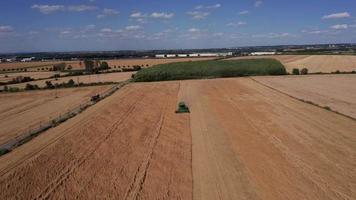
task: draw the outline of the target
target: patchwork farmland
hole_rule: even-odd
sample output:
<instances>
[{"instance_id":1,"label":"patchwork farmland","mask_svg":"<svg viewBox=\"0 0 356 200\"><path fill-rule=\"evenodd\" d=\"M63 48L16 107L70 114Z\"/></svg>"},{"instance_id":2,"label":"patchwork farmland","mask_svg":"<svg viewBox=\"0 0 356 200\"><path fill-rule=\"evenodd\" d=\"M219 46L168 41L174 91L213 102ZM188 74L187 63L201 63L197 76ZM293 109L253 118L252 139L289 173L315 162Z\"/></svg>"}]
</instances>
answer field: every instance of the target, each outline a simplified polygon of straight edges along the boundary
<instances>
[{"instance_id":1,"label":"patchwork farmland","mask_svg":"<svg viewBox=\"0 0 356 200\"><path fill-rule=\"evenodd\" d=\"M150 1L80 0L74 1L56 0L0 1L0 200L356 200L356 0L330 1L225 0L219 1Z\"/></svg>"},{"instance_id":2,"label":"patchwork farmland","mask_svg":"<svg viewBox=\"0 0 356 200\"><path fill-rule=\"evenodd\" d=\"M42 62L38 61L39 62L22 62L4 63L0 63L0 73L15 72L22 72L26 70L28 72L34 72L51 71L56 64L64 63L68 66L70 66L75 70L81 70L85 68L84 62L80 61L46 61ZM210 60L216 58L207 57L209 58L179 58L157 59L123 59L105 60L101 60L108 62L109 66L112 67L112 70L127 69L133 68L133 66L149 67L160 64L179 62L184 62L204 60Z\"/></svg>"},{"instance_id":3,"label":"patchwork farmland","mask_svg":"<svg viewBox=\"0 0 356 200\"><path fill-rule=\"evenodd\" d=\"M269 199L273 200L296 199L316 200L329 199L355 199L356 161L356 122L354 118L354 95L356 75L329 75L282 76L285 72L284 67L278 62L269 59L245 61L207 61L162 65L139 71L133 81L161 81L157 82L131 83L76 116L57 126L46 131L23 145L0 157L0 199L202 199ZM4 100L3 110L13 110L15 121L6 121L1 126L9 126L32 116L19 114L22 102L16 95L28 96L26 107L31 108L27 113L42 112L44 117L53 112L50 108L66 108L97 93L100 87L84 87L58 90L63 92L58 99L54 99L55 90L36 91L41 98L36 98L35 92L4 93L0 95ZM264 76L221 78L217 75L232 73L236 76L261 75L271 75L272 69L284 70L279 76ZM203 80L173 80L182 70L185 75L192 75ZM184 102L189 108L190 113L175 113L179 102ZM252 73L246 64L254 65ZM19 124L11 133L24 126ZM38 106L31 106L33 101L38 101ZM154 76L165 79L149 80ZM266 61L275 64L267 66ZM4 115L3 119L12 118Z\"/></svg>"}]
</instances>

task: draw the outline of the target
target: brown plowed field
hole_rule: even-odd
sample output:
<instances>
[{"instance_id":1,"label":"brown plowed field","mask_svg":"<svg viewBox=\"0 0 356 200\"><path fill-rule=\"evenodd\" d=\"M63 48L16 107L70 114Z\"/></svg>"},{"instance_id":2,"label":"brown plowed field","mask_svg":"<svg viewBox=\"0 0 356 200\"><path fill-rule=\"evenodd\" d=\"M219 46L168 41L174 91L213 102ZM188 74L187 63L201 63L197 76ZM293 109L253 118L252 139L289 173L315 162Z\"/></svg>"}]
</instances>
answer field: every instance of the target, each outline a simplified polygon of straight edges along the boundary
<instances>
[{"instance_id":1,"label":"brown plowed field","mask_svg":"<svg viewBox=\"0 0 356 200\"><path fill-rule=\"evenodd\" d=\"M53 85L54 84L57 83L59 84L65 82L67 83L71 78L75 83L83 83L87 84L88 83L109 82L120 82L125 81L131 78L131 75L135 72L116 72L114 73L95 74L91 75L71 76L63 77L55 79L47 79L23 83L15 84L8 85L8 87L15 87L23 89L26 87L26 84L35 84L42 88L46 86L46 81L51 81ZM0 89L4 88L0 85Z\"/></svg>"},{"instance_id":2,"label":"brown plowed field","mask_svg":"<svg viewBox=\"0 0 356 200\"><path fill-rule=\"evenodd\" d=\"M254 79L260 82L278 90L294 97L315 103L323 107L328 107L336 111L356 119L356 74L338 74L336 75L319 75L297 76L286 76L254 77Z\"/></svg>"},{"instance_id":3,"label":"brown plowed field","mask_svg":"<svg viewBox=\"0 0 356 200\"><path fill-rule=\"evenodd\" d=\"M85 102L90 101L91 96L98 94L107 90L112 86L108 85L106 86L100 86L86 87L71 89L62 89L41 91L9 93L0 94L0 144L1 144L25 132L35 128L55 118L71 109L76 107Z\"/></svg>"},{"instance_id":4,"label":"brown plowed field","mask_svg":"<svg viewBox=\"0 0 356 200\"><path fill-rule=\"evenodd\" d=\"M0 158L0 199L45 199L90 199L94 198L111 199L249 199L293 200L344 199L351 200L356 198L356 121L351 119L312 105L304 103L263 85L249 78L235 78L231 79L179 81L143 84L130 84L76 117L48 131L26 144ZM183 100L190 106L191 114L174 114L178 100Z\"/></svg>"},{"instance_id":5,"label":"brown plowed field","mask_svg":"<svg viewBox=\"0 0 356 200\"><path fill-rule=\"evenodd\" d=\"M178 83L164 84L130 85L92 107L76 117L57 127L43 134L9 154L0 158L0 199L73 199L77 198L82 199L192 199L191 160L191 142L189 128L189 116L185 114L178 115L174 113L177 103Z\"/></svg>"},{"instance_id":6,"label":"brown plowed field","mask_svg":"<svg viewBox=\"0 0 356 200\"><path fill-rule=\"evenodd\" d=\"M231 59L244 59L267 58L274 58L278 60L283 63L286 68L288 72L292 72L293 68L299 68L297 69L307 68L309 71L309 73L315 73L320 72L327 73L334 72L338 70L342 72L347 72L356 71L356 56L342 55L275 55L271 56L253 56L233 58Z\"/></svg>"}]
</instances>

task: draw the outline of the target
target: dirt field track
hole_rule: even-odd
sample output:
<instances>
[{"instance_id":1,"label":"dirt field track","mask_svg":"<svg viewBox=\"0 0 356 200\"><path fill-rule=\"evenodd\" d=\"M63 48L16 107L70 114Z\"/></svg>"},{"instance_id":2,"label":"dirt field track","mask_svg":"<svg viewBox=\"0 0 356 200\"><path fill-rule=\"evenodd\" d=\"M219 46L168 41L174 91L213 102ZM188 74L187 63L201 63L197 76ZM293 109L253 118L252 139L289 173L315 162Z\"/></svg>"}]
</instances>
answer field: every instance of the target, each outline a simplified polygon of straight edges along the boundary
<instances>
[{"instance_id":1,"label":"dirt field track","mask_svg":"<svg viewBox=\"0 0 356 200\"><path fill-rule=\"evenodd\" d=\"M249 78L229 79L201 80L137 84L130 84L76 117L45 133L10 153L0 158L0 199L89 199L93 198L112 199L234 199L303 200L336 199L351 200L356 198L356 121L329 111L297 100L260 84ZM177 104L179 100L183 100L190 106L191 114L174 114Z\"/></svg>"},{"instance_id":2,"label":"dirt field track","mask_svg":"<svg viewBox=\"0 0 356 200\"><path fill-rule=\"evenodd\" d=\"M111 86L98 86L69 89L64 89L40 91L26 92L14 93L0 94L0 128L1 126L0 135L0 144L1 144L32 128L36 128L40 123L44 123L73 108L80 105L80 104L90 100L91 96L109 89Z\"/></svg>"},{"instance_id":3,"label":"dirt field track","mask_svg":"<svg viewBox=\"0 0 356 200\"><path fill-rule=\"evenodd\" d=\"M131 75L135 72L119 72L117 73L96 74L92 75L72 76L57 78L57 80L55 79L49 79L34 81L23 83L8 85L10 87L17 87L23 89L27 86L25 85L29 83L31 84L35 84L42 88L46 86L46 81L50 81L53 83L51 84L67 82L71 79L76 83L87 83L108 82L118 82L125 81L131 78ZM0 86L1 90L3 86Z\"/></svg>"},{"instance_id":4,"label":"dirt field track","mask_svg":"<svg viewBox=\"0 0 356 200\"><path fill-rule=\"evenodd\" d=\"M297 69L307 68L310 73L322 72L327 73L334 72L338 70L347 72L356 71L356 56L340 55L277 55L275 56L251 56L247 57L231 58L234 59L241 59L264 58L275 58L283 63L286 68L288 72L292 72L293 68L299 68Z\"/></svg>"}]
</instances>

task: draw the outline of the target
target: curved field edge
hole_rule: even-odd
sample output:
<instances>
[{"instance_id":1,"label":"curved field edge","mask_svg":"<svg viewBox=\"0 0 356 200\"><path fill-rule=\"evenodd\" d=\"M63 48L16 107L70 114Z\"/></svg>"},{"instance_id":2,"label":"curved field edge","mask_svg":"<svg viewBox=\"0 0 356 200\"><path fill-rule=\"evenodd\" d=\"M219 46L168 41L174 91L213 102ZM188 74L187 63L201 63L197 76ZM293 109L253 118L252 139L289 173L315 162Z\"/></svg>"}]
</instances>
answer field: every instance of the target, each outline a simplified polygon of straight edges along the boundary
<instances>
[{"instance_id":1,"label":"curved field edge","mask_svg":"<svg viewBox=\"0 0 356 200\"><path fill-rule=\"evenodd\" d=\"M206 61L184 62L157 65L153 67L141 70L135 76L133 81L137 82L166 81L171 80L201 79L210 78L237 77L247 76L270 75L286 75L287 73L285 68L281 62L275 59L265 58L267 59L256 59L234 60L214 60Z\"/></svg>"}]
</instances>

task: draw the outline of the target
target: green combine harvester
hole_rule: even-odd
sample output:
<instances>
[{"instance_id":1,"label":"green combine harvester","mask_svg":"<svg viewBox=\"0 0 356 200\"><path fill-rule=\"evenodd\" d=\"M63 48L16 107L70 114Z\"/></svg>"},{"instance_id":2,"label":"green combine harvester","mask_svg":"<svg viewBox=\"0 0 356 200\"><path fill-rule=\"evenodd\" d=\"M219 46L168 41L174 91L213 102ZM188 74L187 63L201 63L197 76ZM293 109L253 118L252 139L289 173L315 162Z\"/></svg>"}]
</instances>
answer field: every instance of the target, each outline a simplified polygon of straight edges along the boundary
<instances>
[{"instance_id":1,"label":"green combine harvester","mask_svg":"<svg viewBox=\"0 0 356 200\"><path fill-rule=\"evenodd\" d=\"M178 110L177 108L176 113L190 113L189 109L184 102L179 102L178 106Z\"/></svg>"}]
</instances>

